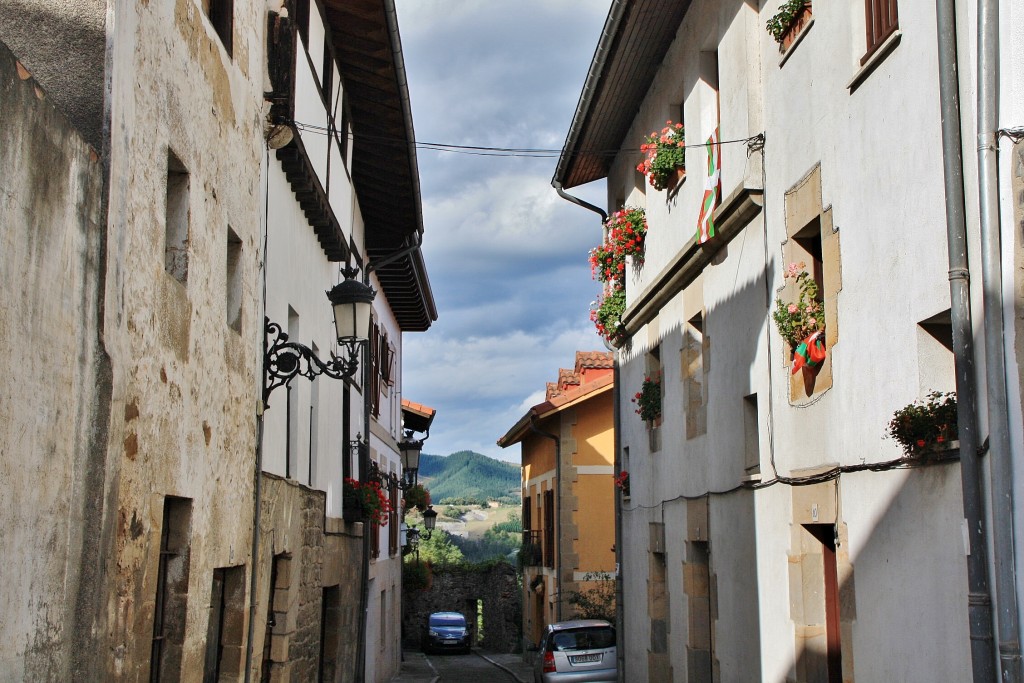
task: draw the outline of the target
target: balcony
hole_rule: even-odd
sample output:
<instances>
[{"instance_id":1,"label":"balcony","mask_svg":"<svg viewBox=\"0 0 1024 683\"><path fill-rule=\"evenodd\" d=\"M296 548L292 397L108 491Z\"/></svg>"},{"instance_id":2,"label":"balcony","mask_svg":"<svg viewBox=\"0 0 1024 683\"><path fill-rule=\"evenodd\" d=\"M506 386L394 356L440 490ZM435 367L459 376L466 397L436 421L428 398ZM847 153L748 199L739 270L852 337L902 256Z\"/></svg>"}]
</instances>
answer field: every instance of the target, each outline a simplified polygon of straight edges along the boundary
<instances>
[{"instance_id":1,"label":"balcony","mask_svg":"<svg viewBox=\"0 0 1024 683\"><path fill-rule=\"evenodd\" d=\"M524 567L540 566L543 558L542 533L540 530L527 530L523 532L522 544L519 553L520 564Z\"/></svg>"}]
</instances>

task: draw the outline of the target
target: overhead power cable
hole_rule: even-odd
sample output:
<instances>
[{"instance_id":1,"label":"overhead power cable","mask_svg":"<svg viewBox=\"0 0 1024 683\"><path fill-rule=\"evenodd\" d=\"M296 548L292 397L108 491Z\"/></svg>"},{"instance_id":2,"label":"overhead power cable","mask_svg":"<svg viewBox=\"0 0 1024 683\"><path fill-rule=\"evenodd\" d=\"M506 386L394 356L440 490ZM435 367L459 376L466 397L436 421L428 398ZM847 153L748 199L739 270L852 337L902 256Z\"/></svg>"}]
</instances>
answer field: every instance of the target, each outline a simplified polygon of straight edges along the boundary
<instances>
[{"instance_id":1,"label":"overhead power cable","mask_svg":"<svg viewBox=\"0 0 1024 683\"><path fill-rule=\"evenodd\" d=\"M544 158L559 158L564 152L561 148L511 147L501 147L466 145L447 143L414 141L414 147L419 150L427 150L480 156ZM409 143L405 139L383 136L363 135L359 139L383 146L406 147ZM324 135L337 135L336 129L297 121L290 122L301 132ZM624 151L631 152L638 151L631 148L603 149L594 149L584 148L574 153L575 157L583 155L613 157ZM720 146L731 144L748 144L759 139L760 135L747 138L721 141L714 143ZM706 147L708 143L685 144L685 148L699 148Z\"/></svg>"}]
</instances>

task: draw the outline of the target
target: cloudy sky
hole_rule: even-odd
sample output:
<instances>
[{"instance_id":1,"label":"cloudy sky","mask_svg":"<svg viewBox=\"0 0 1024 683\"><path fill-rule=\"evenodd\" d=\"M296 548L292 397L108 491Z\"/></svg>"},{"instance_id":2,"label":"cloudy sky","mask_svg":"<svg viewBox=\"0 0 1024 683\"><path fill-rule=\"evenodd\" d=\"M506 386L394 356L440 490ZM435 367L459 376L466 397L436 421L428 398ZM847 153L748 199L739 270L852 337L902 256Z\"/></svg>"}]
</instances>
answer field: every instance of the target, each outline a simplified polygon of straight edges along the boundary
<instances>
[{"instance_id":1,"label":"cloudy sky","mask_svg":"<svg viewBox=\"0 0 1024 683\"><path fill-rule=\"evenodd\" d=\"M549 185L557 159L476 155L418 150L425 228L425 257L440 316L428 332L404 336L403 396L438 409L424 452L443 455L470 449L503 460L519 461L519 448L500 449L495 443L531 405L542 401L545 382L556 380L559 367L573 367L575 350L604 350L589 318L589 305L600 289L590 276L586 253L601 240L600 216L561 199ZM417 141L494 148L562 149L610 2L606 0L396 0ZM603 182L571 192L599 206L604 206Z\"/></svg>"}]
</instances>

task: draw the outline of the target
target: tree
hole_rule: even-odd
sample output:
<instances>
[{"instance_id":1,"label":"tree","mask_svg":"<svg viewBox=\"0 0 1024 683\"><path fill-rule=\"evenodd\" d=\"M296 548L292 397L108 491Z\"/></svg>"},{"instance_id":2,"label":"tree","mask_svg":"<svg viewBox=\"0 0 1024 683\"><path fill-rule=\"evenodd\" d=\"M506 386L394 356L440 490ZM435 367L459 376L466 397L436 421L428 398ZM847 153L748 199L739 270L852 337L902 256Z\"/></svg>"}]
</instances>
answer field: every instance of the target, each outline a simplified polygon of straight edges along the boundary
<instances>
[{"instance_id":1,"label":"tree","mask_svg":"<svg viewBox=\"0 0 1024 683\"><path fill-rule=\"evenodd\" d=\"M575 608L577 618L584 619L603 619L615 623L616 609L614 579L608 578L604 574L596 573L586 573L583 580L592 584L590 586L579 591L570 592L567 597L567 601Z\"/></svg>"},{"instance_id":2,"label":"tree","mask_svg":"<svg viewBox=\"0 0 1024 683\"><path fill-rule=\"evenodd\" d=\"M459 563L463 561L463 553L457 546L453 544L448 533L439 529L435 529L430 539L421 539L418 549L421 560L428 561L432 564L441 566Z\"/></svg>"}]
</instances>

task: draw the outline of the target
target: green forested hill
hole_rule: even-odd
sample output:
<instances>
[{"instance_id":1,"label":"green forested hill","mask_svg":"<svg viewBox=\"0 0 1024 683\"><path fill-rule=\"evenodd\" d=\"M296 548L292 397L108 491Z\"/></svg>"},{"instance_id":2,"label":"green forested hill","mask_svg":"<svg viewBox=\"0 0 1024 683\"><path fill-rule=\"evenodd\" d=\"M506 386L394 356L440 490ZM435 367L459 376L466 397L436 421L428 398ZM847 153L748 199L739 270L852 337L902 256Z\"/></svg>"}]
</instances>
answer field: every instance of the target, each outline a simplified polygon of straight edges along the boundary
<instances>
[{"instance_id":1,"label":"green forested hill","mask_svg":"<svg viewBox=\"0 0 1024 683\"><path fill-rule=\"evenodd\" d=\"M420 481L430 490L433 503L475 503L484 504L491 500L513 503L520 502L521 480L519 466L492 458L472 451L460 451L447 456L422 454L419 473Z\"/></svg>"}]
</instances>

